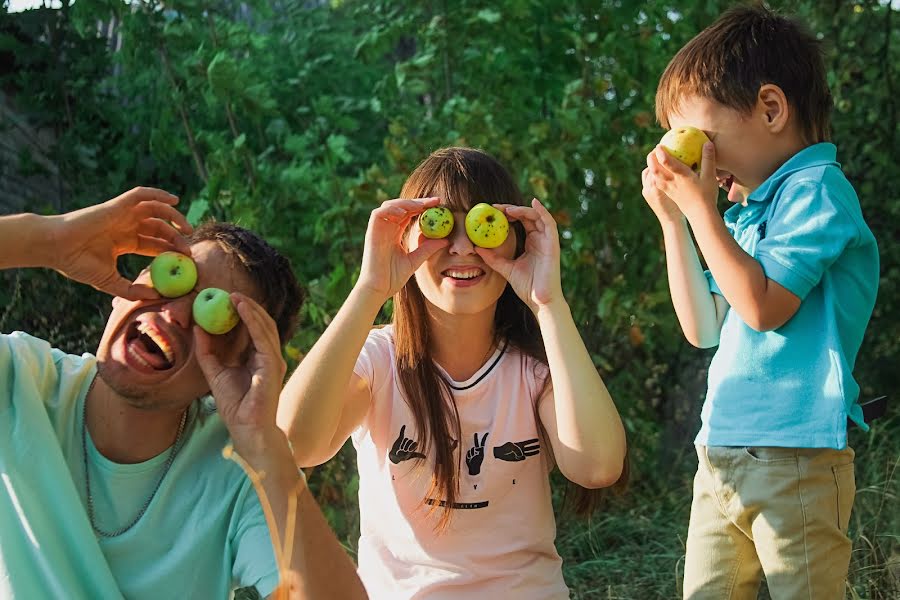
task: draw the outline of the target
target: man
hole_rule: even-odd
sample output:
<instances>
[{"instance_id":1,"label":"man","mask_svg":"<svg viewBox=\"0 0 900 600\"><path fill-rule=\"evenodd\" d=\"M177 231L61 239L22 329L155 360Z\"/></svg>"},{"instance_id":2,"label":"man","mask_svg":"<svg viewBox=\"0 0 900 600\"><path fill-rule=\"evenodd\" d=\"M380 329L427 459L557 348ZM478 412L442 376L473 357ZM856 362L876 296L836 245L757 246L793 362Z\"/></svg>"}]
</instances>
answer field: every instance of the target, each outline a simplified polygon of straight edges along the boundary
<instances>
[{"instance_id":1,"label":"man","mask_svg":"<svg viewBox=\"0 0 900 600\"><path fill-rule=\"evenodd\" d=\"M293 331L301 295L287 261L254 234L230 224L207 225L194 232L174 207L178 199L156 188L137 188L105 203L60 216L18 215L0 218L0 268L47 267L117 296L96 354L68 355L27 334L0 335L0 598L223 598L236 587L255 586L264 597L276 590L280 568L287 581L279 591L300 598L365 598L353 564L335 538L297 471L286 439L275 423L276 404L286 369L280 350ZM167 249L189 254L197 265L198 282L194 290L179 298L163 298L153 289L147 270L130 283L116 271L116 258L126 252L152 256ZM212 336L193 324L191 306L198 291L214 286L229 291L242 322L228 334ZM238 463L222 457L229 443L251 471L261 476L262 502ZM295 532L276 562L271 540L283 539L294 521Z\"/></svg>"}]
</instances>

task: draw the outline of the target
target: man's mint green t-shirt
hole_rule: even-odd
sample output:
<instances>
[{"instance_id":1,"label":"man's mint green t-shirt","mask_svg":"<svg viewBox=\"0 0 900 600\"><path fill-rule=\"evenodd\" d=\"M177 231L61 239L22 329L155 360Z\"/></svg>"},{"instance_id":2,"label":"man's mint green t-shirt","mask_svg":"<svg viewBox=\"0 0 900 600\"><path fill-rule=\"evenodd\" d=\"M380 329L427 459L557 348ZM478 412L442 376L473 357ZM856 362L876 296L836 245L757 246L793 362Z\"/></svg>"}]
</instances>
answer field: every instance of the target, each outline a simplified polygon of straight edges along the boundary
<instances>
[{"instance_id":1,"label":"man's mint green t-shirt","mask_svg":"<svg viewBox=\"0 0 900 600\"><path fill-rule=\"evenodd\" d=\"M220 454L230 437L216 413L200 415L198 406L190 410L183 437L183 444L145 513L129 531L112 538L96 536L88 520L82 444L83 401L97 369L93 355L70 356L27 334L0 335L0 598L129 598L227 598L235 587L255 586L264 597L277 586L278 574L267 526L255 490L239 466ZM98 453L88 435L87 448L95 521L102 530L113 531L129 523L138 514L155 487L171 449L141 464L116 464Z\"/></svg>"}]
</instances>

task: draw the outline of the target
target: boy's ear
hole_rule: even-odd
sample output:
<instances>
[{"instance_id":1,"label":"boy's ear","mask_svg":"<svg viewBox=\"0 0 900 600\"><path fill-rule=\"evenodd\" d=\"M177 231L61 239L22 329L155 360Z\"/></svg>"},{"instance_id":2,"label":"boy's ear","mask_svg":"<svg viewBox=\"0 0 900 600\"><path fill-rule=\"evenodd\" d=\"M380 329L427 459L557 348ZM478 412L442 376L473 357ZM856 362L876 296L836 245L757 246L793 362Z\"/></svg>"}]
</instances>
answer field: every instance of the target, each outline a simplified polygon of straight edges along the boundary
<instances>
[{"instance_id":1,"label":"boy's ear","mask_svg":"<svg viewBox=\"0 0 900 600\"><path fill-rule=\"evenodd\" d=\"M790 115L790 107L784 92L779 86L772 84L764 84L759 89L757 101L757 112L764 121L764 125L772 133L779 133L786 128Z\"/></svg>"}]
</instances>

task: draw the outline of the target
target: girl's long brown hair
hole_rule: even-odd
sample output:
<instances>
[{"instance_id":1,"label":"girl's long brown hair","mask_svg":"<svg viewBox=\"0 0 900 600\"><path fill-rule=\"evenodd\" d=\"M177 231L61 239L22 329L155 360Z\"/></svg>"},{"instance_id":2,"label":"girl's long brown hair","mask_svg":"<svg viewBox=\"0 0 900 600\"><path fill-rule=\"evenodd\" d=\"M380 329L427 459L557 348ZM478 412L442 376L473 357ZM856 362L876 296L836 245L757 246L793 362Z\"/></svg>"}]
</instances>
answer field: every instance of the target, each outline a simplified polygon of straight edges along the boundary
<instances>
[{"instance_id":1,"label":"girl's long brown hair","mask_svg":"<svg viewBox=\"0 0 900 600\"><path fill-rule=\"evenodd\" d=\"M432 358L425 300L413 276L394 298L394 333L398 376L421 440L419 448L423 453L435 457L431 488L423 502L433 498L431 511L444 507L437 529L444 529L450 522L452 507L458 498L460 459L454 461L452 438L462 443L459 414L448 381L440 374ZM440 197L450 210L465 212L479 202L523 205L523 199L518 187L508 172L490 155L476 149L452 147L435 151L418 166L404 184L399 197L406 199ZM494 340L501 341L546 365L546 352L536 317L508 284L497 302L494 320ZM574 493L566 498L579 515L591 514L603 497L602 490L589 490L575 485ZM524 252L525 232L520 222L511 222L516 238L516 257ZM538 400L550 384L548 376L539 394L531 399L541 437L546 441L546 435L537 412ZM616 487L621 487L627 478L627 465Z\"/></svg>"}]
</instances>

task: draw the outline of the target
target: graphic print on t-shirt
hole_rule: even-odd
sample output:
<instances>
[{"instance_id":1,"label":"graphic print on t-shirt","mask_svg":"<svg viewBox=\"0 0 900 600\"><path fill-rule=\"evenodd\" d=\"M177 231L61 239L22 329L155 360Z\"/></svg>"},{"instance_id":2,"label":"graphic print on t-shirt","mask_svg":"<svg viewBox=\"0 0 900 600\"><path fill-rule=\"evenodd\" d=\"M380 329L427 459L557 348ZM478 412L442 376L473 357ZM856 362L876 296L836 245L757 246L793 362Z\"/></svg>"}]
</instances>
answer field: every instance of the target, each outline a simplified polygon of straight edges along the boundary
<instances>
[{"instance_id":1,"label":"graphic print on t-shirt","mask_svg":"<svg viewBox=\"0 0 900 600\"><path fill-rule=\"evenodd\" d=\"M496 459L512 462L517 462L525 460L529 457L540 453L538 437L520 442L507 442L502 445L493 448L493 454Z\"/></svg>"},{"instance_id":2,"label":"graphic print on t-shirt","mask_svg":"<svg viewBox=\"0 0 900 600\"><path fill-rule=\"evenodd\" d=\"M480 443L478 439L478 434L477 431L474 435L474 446L467 451L465 459L468 470L470 476L476 476L480 474L481 468L484 458L484 445L489 433L485 433Z\"/></svg>"},{"instance_id":3,"label":"graphic print on t-shirt","mask_svg":"<svg viewBox=\"0 0 900 600\"><path fill-rule=\"evenodd\" d=\"M423 453L415 451L419 443L405 436L405 431L406 425L404 424L401 429L389 452L389 460L395 464L415 458L426 458Z\"/></svg>"}]
</instances>

